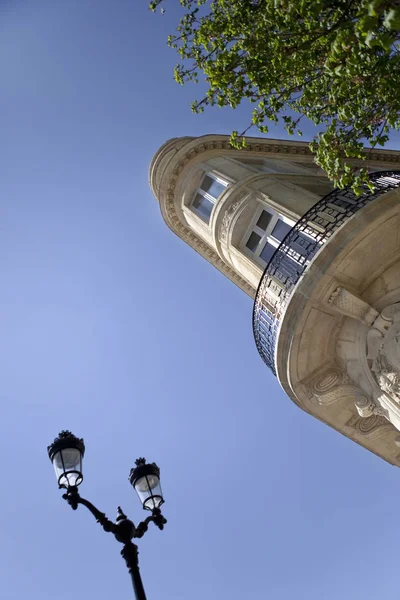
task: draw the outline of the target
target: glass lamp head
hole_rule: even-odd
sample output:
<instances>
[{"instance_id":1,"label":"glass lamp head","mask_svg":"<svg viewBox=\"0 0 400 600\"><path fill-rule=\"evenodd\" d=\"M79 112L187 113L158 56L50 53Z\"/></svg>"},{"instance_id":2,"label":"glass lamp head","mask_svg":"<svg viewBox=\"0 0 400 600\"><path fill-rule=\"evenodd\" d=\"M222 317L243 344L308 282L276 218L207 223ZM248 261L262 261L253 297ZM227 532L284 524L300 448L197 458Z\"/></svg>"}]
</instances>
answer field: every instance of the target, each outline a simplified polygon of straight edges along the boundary
<instances>
[{"instance_id":1,"label":"glass lamp head","mask_svg":"<svg viewBox=\"0 0 400 600\"><path fill-rule=\"evenodd\" d=\"M145 458L140 458L136 460L136 467L131 469L129 480L137 493L140 501L144 509L152 511L159 509L164 502L160 482L160 468L154 463L147 464Z\"/></svg>"},{"instance_id":2,"label":"glass lamp head","mask_svg":"<svg viewBox=\"0 0 400 600\"><path fill-rule=\"evenodd\" d=\"M69 488L78 486L83 482L82 465L82 461L85 451L85 447L83 439L78 438L68 431L61 431L58 436L48 448L48 455L53 464L55 471L59 487L68 489Z\"/></svg>"}]
</instances>

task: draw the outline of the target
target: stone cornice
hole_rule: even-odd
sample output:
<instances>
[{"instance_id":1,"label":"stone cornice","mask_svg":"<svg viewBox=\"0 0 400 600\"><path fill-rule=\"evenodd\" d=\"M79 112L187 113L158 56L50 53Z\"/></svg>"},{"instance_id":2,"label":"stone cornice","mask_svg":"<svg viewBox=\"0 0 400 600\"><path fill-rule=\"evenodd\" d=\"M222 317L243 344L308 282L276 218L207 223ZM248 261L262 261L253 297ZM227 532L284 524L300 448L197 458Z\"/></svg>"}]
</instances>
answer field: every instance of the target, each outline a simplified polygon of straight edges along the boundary
<instances>
[{"instance_id":1,"label":"stone cornice","mask_svg":"<svg viewBox=\"0 0 400 600\"><path fill-rule=\"evenodd\" d=\"M255 289L223 261L215 250L206 243L180 220L176 210L175 199L176 188L180 174L190 161L199 161L198 157L207 152L224 151L236 152L229 143L229 136L221 135L207 135L199 138L176 138L164 144L152 159L149 176L151 188L156 196L156 173L158 165L167 152L176 148L176 154L171 158L171 162L168 166L168 180L163 188L167 190L159 198L161 211L165 221L172 231L236 284L252 298L255 294ZM247 138L247 147L239 152L246 154L261 153L267 155L281 154L294 158L298 156L313 156L307 143L281 140L265 140L258 138ZM378 151L368 153L368 160L400 164L400 153L395 151Z\"/></svg>"},{"instance_id":2,"label":"stone cornice","mask_svg":"<svg viewBox=\"0 0 400 600\"><path fill-rule=\"evenodd\" d=\"M212 248L191 230L182 223L176 211L175 200L175 191L179 175L188 163L208 151L217 150L227 150L231 149L228 138L225 140L205 141L196 145L183 155L174 167L168 182L167 191L164 198L159 198L160 202L161 211L165 221L172 231L188 244L244 291L253 298L255 294L255 289L235 271L226 264L213 248Z\"/></svg>"}]
</instances>

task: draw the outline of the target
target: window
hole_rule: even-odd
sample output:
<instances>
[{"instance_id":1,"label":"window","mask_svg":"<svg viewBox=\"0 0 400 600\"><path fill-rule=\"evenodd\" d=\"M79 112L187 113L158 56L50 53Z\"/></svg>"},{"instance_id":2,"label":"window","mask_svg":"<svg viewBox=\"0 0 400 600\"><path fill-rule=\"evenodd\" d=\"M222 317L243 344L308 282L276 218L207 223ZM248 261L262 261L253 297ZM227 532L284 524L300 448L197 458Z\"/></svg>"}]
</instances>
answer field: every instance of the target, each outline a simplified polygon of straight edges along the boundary
<instances>
[{"instance_id":1,"label":"window","mask_svg":"<svg viewBox=\"0 0 400 600\"><path fill-rule=\"evenodd\" d=\"M214 204L214 202L201 194L199 191L196 195L192 204L194 210L204 221L208 223Z\"/></svg>"},{"instance_id":2,"label":"window","mask_svg":"<svg viewBox=\"0 0 400 600\"><path fill-rule=\"evenodd\" d=\"M215 204L219 197L227 187L227 183L213 174L205 174L192 202L192 209L205 223L209 222L211 214Z\"/></svg>"},{"instance_id":3,"label":"window","mask_svg":"<svg viewBox=\"0 0 400 600\"><path fill-rule=\"evenodd\" d=\"M282 242L283 240L289 232L292 227L281 219L278 219L277 223L273 229L271 234L273 238Z\"/></svg>"},{"instance_id":4,"label":"window","mask_svg":"<svg viewBox=\"0 0 400 600\"><path fill-rule=\"evenodd\" d=\"M293 224L286 219L271 211L262 210L255 224L252 228L251 232L246 234L245 243L246 251L252 255L256 260L264 265L268 263L277 248L292 228Z\"/></svg>"}]
</instances>

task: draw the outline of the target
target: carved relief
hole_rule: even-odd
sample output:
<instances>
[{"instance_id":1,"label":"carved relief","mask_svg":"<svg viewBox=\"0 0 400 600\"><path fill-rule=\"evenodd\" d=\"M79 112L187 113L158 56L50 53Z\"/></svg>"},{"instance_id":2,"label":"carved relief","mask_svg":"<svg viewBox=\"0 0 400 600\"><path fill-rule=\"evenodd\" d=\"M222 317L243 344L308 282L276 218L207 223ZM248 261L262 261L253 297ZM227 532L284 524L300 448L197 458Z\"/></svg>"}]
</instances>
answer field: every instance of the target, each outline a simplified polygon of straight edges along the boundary
<instances>
[{"instance_id":1,"label":"carved relief","mask_svg":"<svg viewBox=\"0 0 400 600\"><path fill-rule=\"evenodd\" d=\"M226 242L228 234L229 229L235 214L239 207L244 203L247 198L243 198L238 200L229 206L225 212L221 224L219 238L221 242Z\"/></svg>"},{"instance_id":2,"label":"carved relief","mask_svg":"<svg viewBox=\"0 0 400 600\"><path fill-rule=\"evenodd\" d=\"M166 222L175 233L194 248L249 295L253 298L256 290L233 269L227 265L215 251L208 247L206 243L196 235L190 235L188 228L181 222L176 212L176 208L174 204L175 190L177 179L177 173L170 179L166 196L165 207L161 207ZM240 151L244 154L259 152L265 154L269 153L313 156L307 145L280 145L261 141L259 142L248 142L246 148ZM186 154L179 161L178 167L183 167L200 154L207 151L217 149L223 151L233 151L229 139L223 140L216 140L207 140L188 150ZM382 162L400 162L400 155L382 154L369 154L369 160L378 160Z\"/></svg>"},{"instance_id":3,"label":"carved relief","mask_svg":"<svg viewBox=\"0 0 400 600\"><path fill-rule=\"evenodd\" d=\"M341 313L345 315L356 319L369 325L372 324L378 315L378 312L366 302L343 287L339 286L330 296L328 302L331 306L337 309Z\"/></svg>"},{"instance_id":4,"label":"carved relief","mask_svg":"<svg viewBox=\"0 0 400 600\"><path fill-rule=\"evenodd\" d=\"M206 258L209 262L215 266L253 298L256 290L246 281L219 256L216 251L212 249L200 238L195 234L189 231L187 227L181 222L177 214L174 201L176 184L178 175L177 169L183 168L188 162L204 152L215 149L233 151L229 140L215 140L211 141L207 140L188 151L181 159L175 170L169 182L168 190L166 195L165 212L163 209L164 219L174 232ZM261 143L249 143L242 152L245 153L252 152L277 153L309 155L313 155L307 146L286 146L260 142Z\"/></svg>"},{"instance_id":5,"label":"carved relief","mask_svg":"<svg viewBox=\"0 0 400 600\"><path fill-rule=\"evenodd\" d=\"M379 385L382 390L398 403L400 404L400 374L392 369L385 356L382 352L380 352L374 362L372 369Z\"/></svg>"},{"instance_id":6,"label":"carved relief","mask_svg":"<svg viewBox=\"0 0 400 600\"><path fill-rule=\"evenodd\" d=\"M382 417L388 418L388 411L381 406L375 403L373 399L369 397L365 396L361 396L355 400L355 406L360 417L367 418L373 415L384 416Z\"/></svg>"},{"instance_id":7,"label":"carved relief","mask_svg":"<svg viewBox=\"0 0 400 600\"><path fill-rule=\"evenodd\" d=\"M162 211L166 222L174 232L186 242L194 248L229 278L246 292L249 296L254 297L255 289L246 281L233 269L226 264L219 256L216 251L211 248L200 238L193 232L188 229L180 220L176 212L175 201L175 190L178 176L175 169L173 174L170 179L168 189L166 195L166 201ZM190 150L181 160L177 167L183 167L191 160L201 153L215 148L222 149L230 149L229 142L216 141L204 143Z\"/></svg>"},{"instance_id":8,"label":"carved relief","mask_svg":"<svg viewBox=\"0 0 400 600\"><path fill-rule=\"evenodd\" d=\"M354 429L360 435L373 439L385 434L394 429L392 424L384 417L379 415L375 415L365 418L353 415L346 424L348 426Z\"/></svg>"},{"instance_id":9,"label":"carved relief","mask_svg":"<svg viewBox=\"0 0 400 600\"><path fill-rule=\"evenodd\" d=\"M367 358L369 362L371 370L381 390L394 401L400 405L400 302L385 308L382 312L376 319L367 336Z\"/></svg>"},{"instance_id":10,"label":"carved relief","mask_svg":"<svg viewBox=\"0 0 400 600\"><path fill-rule=\"evenodd\" d=\"M347 401L352 400L359 415L354 415L347 424L357 429L358 433L362 435L380 435L385 432L393 429L393 425L389 421L388 411L378 404L371 398L367 396L363 390L349 377L345 371L335 364L327 366L310 380L307 387L308 387L313 399L321 406L326 407L341 400Z\"/></svg>"},{"instance_id":11,"label":"carved relief","mask_svg":"<svg viewBox=\"0 0 400 600\"><path fill-rule=\"evenodd\" d=\"M314 398L320 406L326 406L345 398L352 397L357 397L363 393L340 367L336 365L331 365L318 373L309 383L309 388Z\"/></svg>"}]
</instances>

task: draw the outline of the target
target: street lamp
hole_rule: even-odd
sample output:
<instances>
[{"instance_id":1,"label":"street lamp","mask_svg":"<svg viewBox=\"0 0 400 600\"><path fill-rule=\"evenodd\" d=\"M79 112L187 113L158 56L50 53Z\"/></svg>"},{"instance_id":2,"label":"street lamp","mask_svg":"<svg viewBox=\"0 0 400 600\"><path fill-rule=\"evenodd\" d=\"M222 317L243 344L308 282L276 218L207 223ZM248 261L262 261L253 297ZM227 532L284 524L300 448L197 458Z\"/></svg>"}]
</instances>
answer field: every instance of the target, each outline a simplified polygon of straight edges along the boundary
<instances>
[{"instance_id":1,"label":"street lamp","mask_svg":"<svg viewBox=\"0 0 400 600\"><path fill-rule=\"evenodd\" d=\"M144 509L151 511L151 515L136 526L126 516L118 506L116 522L112 522L91 503L79 495L78 486L83 482L82 463L85 450L84 440L78 438L68 431L62 431L48 448L48 455L54 466L59 487L66 490L63 497L75 511L79 504L86 506L106 532L113 532L115 539L124 545L121 552L130 573L136 600L147 600L140 574L138 562L138 548L131 540L135 538L141 538L148 529L148 523L153 522L161 531L167 521L161 513L160 508L164 501L162 494L160 482L160 470L155 463L147 464L144 458L137 459L135 468L131 469L129 480L136 491Z\"/></svg>"}]
</instances>

